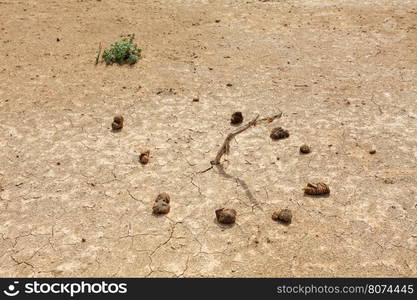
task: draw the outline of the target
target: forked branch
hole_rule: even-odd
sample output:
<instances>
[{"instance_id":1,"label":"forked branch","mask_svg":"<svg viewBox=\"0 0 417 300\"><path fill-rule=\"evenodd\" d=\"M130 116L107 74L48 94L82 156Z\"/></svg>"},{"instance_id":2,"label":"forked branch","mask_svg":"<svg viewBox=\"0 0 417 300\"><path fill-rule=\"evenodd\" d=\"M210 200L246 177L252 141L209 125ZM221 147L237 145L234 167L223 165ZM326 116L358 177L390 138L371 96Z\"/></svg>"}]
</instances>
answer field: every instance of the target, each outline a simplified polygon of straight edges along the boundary
<instances>
[{"instance_id":1,"label":"forked branch","mask_svg":"<svg viewBox=\"0 0 417 300\"><path fill-rule=\"evenodd\" d=\"M274 120L281 117L282 115L282 111L278 114L270 117L259 119L259 115L256 116L253 120L242 126L238 128L234 131L228 134L220 149L217 154L215 158L211 163L213 165L219 165L220 163L221 158L224 154L228 154L230 150L230 141L237 135L254 126L271 123Z\"/></svg>"}]
</instances>

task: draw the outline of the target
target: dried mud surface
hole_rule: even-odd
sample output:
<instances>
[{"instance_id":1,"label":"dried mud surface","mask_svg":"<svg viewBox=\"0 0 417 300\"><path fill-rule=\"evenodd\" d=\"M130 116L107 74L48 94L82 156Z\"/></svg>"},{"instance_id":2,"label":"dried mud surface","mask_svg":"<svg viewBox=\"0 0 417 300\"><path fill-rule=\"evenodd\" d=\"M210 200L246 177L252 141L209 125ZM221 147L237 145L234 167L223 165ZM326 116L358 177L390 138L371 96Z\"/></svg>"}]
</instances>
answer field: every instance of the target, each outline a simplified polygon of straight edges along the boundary
<instances>
[{"instance_id":1,"label":"dried mud surface","mask_svg":"<svg viewBox=\"0 0 417 300\"><path fill-rule=\"evenodd\" d=\"M272 0L268 1L208 0L135 1L117 0L22 1L0 0L0 7L0 207L0 276L55 276L60 277L109 276L170 277L417 276L417 104L417 2L404 0L344 1ZM144 56L134 67L94 65L99 42L106 46L133 31ZM242 111L246 121L276 113L280 108L285 114L271 125L252 128L236 137L223 168L214 168L204 173L228 133L235 128L229 124L233 111ZM160 217L152 215L153 200L161 191L171 194L171 213ZM307 197L301 190L308 182L326 182L332 191L328 197ZM237 210L236 225L225 227L216 223L214 211L222 206ZM292 224L285 226L270 219L272 212L284 208L292 209ZM278 125L290 131L290 138L273 142L269 137L270 130ZM116 114L124 115L124 128L119 132L111 132L111 122ZM151 154L148 165L139 164L140 149L149 149ZM307 155L299 155L299 146L309 144L313 151Z\"/></svg>"}]
</instances>

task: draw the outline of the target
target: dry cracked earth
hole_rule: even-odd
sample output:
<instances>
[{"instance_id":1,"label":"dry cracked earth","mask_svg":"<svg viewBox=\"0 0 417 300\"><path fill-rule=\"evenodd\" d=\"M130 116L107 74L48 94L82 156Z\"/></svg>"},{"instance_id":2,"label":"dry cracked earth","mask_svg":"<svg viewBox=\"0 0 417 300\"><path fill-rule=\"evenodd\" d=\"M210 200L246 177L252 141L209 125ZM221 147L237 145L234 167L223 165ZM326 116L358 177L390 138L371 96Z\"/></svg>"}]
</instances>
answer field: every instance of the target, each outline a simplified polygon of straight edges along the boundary
<instances>
[{"instance_id":1,"label":"dry cracked earth","mask_svg":"<svg viewBox=\"0 0 417 300\"><path fill-rule=\"evenodd\" d=\"M0 0L0 230L0 277L47 277L182 277L417 276L417 1L395 0L262 0L175 0L169 1L83 0ZM138 45L143 49L143 58L134 66L116 66L94 65L99 42L105 47L129 33L136 33ZM230 114L242 110L246 122L259 114L262 118L283 110L283 117L271 124L252 128L237 136L222 167L205 172L227 134L235 128L230 125ZM152 216L152 204L160 191L171 194L171 213L160 217ZM306 182L324 181L331 187L330 197L306 197L302 190ZM235 226L223 227L216 222L214 210L221 207L236 208L237 220ZM293 222L287 227L271 220L272 211L288 207L293 213ZM280 125L291 133L286 140L272 141L269 137L270 129ZM125 119L125 128L116 134L109 129L115 114L122 114ZM151 150L150 164L140 165L137 157L141 149ZM309 155L299 155L299 146L305 143L313 148Z\"/></svg>"}]
</instances>

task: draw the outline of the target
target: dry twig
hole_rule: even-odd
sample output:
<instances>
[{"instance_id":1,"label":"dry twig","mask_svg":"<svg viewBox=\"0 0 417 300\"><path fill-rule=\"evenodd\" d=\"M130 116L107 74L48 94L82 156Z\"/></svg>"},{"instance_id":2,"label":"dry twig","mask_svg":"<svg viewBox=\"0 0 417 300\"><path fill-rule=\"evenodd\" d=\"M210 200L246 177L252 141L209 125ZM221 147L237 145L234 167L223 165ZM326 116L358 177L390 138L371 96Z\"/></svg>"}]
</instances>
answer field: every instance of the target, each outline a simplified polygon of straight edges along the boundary
<instances>
[{"instance_id":1,"label":"dry twig","mask_svg":"<svg viewBox=\"0 0 417 300\"><path fill-rule=\"evenodd\" d=\"M95 62L95 66L96 65L99 63L99 59L101 54L102 46L100 41L99 46L99 47Z\"/></svg>"},{"instance_id":2,"label":"dry twig","mask_svg":"<svg viewBox=\"0 0 417 300\"><path fill-rule=\"evenodd\" d=\"M256 116L253 120L242 126L238 128L234 131L228 134L220 149L217 154L215 159L210 163L213 165L219 165L220 163L221 158L224 154L228 154L230 150L230 142L234 137L240 133L241 133L253 126L255 126L259 125L263 123L271 123L274 119L279 118L282 116L282 111L278 114L270 117L259 119L259 115Z\"/></svg>"}]
</instances>

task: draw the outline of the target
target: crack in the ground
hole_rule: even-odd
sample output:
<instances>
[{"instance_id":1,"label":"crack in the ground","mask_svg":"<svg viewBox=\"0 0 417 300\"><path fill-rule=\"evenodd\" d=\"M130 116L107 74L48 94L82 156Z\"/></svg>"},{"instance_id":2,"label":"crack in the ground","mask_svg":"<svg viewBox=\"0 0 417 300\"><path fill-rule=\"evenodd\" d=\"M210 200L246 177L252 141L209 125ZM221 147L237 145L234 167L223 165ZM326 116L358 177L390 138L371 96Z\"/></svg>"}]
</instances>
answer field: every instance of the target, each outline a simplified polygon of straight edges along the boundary
<instances>
[{"instance_id":1,"label":"crack in the ground","mask_svg":"<svg viewBox=\"0 0 417 300\"><path fill-rule=\"evenodd\" d=\"M182 223L180 222L175 222L171 227L170 233L168 239L159 245L151 252L150 256L152 257L155 253L157 251L162 247L168 243L171 239L173 236L174 231L177 224Z\"/></svg>"},{"instance_id":2,"label":"crack in the ground","mask_svg":"<svg viewBox=\"0 0 417 300\"><path fill-rule=\"evenodd\" d=\"M129 191L131 190L127 190L127 191L129 195L132 199L145 205L144 201L137 198L133 196L131 192Z\"/></svg>"},{"instance_id":3,"label":"crack in the ground","mask_svg":"<svg viewBox=\"0 0 417 300\"><path fill-rule=\"evenodd\" d=\"M188 255L187 258L184 269L180 274L176 276L178 278L183 277L186 271L188 270L189 266L190 255Z\"/></svg>"},{"instance_id":4,"label":"crack in the ground","mask_svg":"<svg viewBox=\"0 0 417 300\"><path fill-rule=\"evenodd\" d=\"M194 182L194 176L196 175L194 175L190 177L191 184L195 187L196 187L200 196L204 196L203 195L201 191L201 188L196 184Z\"/></svg>"}]
</instances>

